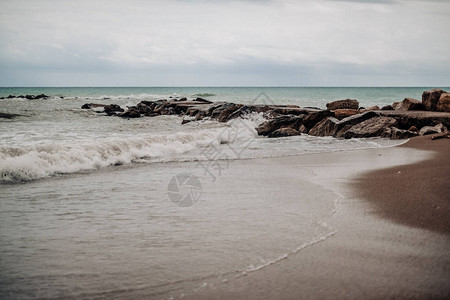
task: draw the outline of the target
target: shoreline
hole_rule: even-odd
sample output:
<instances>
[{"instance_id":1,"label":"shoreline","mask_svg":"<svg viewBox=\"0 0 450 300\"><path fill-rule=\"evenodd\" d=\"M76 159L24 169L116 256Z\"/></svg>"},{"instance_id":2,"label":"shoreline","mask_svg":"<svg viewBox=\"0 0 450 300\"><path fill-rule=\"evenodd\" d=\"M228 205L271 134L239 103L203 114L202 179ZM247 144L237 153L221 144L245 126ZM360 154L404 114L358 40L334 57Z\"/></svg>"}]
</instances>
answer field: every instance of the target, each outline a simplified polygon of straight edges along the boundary
<instances>
[{"instance_id":1,"label":"shoreline","mask_svg":"<svg viewBox=\"0 0 450 300\"><path fill-rule=\"evenodd\" d=\"M450 235L450 158L448 154L450 147L450 139L446 138L431 141L431 136L415 137L399 147L424 150L434 152L433 156L428 160L404 166L396 166L391 168L365 173L353 185L359 196L375 206L378 214L382 217L387 218L397 223L430 230Z\"/></svg>"},{"instance_id":2,"label":"shoreline","mask_svg":"<svg viewBox=\"0 0 450 300\"><path fill-rule=\"evenodd\" d=\"M431 136L411 140L406 143L395 147L354 151L351 155L343 153L314 154L303 156L265 160L277 164L281 163L298 165L303 170L313 171L314 175L310 180L332 190L339 196L337 211L325 222L337 232L333 236L303 249L274 264L253 272L224 281L220 278L210 282L204 282L202 287L181 297L185 299L328 299L368 299L397 298L404 299L445 298L450 296L450 287L448 283L450 259L449 252L450 236L430 221L418 227L415 222L417 214L424 213L424 208L414 209L415 202L409 203L404 215L396 217L380 214L381 207L390 203L363 198L362 194L365 186L372 197L387 195L389 200L388 192L380 192L378 183L370 185L374 175L379 176L380 184L388 185L394 183L385 174L400 170L414 170L418 166L422 167L416 172L432 172L434 166L440 165L445 170L446 165L439 160L443 156L450 140L446 139L432 141L425 145L420 144ZM404 198L417 192L420 186L413 184ZM403 178L404 182L416 176L412 176ZM443 175L438 185L445 183ZM440 154L434 154L433 150L438 150ZM414 210L415 214L410 213L410 208Z\"/></svg>"}]
</instances>

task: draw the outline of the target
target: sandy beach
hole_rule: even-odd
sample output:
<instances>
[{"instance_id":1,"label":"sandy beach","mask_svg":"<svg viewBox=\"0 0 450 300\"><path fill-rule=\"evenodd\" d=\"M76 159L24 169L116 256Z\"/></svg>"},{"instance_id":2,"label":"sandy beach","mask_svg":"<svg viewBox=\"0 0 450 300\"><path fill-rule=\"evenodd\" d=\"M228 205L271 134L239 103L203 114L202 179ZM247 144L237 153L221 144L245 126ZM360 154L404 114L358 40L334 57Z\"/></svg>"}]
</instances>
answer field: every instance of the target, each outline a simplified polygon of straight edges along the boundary
<instances>
[{"instance_id":1,"label":"sandy beach","mask_svg":"<svg viewBox=\"0 0 450 300\"><path fill-rule=\"evenodd\" d=\"M304 248L282 260L259 270L241 274L232 278L211 280L206 282L192 294L182 295L189 299L386 299L444 299L450 296L450 254L448 181L450 177L450 165L447 152L450 147L450 139L433 140L428 136L410 140L405 144L397 147L322 154L314 154L295 157L265 160L265 164L278 164L295 165L302 169L313 171L312 181L332 190L339 195L334 215L327 220L327 225L336 232L331 237Z\"/></svg>"}]
</instances>

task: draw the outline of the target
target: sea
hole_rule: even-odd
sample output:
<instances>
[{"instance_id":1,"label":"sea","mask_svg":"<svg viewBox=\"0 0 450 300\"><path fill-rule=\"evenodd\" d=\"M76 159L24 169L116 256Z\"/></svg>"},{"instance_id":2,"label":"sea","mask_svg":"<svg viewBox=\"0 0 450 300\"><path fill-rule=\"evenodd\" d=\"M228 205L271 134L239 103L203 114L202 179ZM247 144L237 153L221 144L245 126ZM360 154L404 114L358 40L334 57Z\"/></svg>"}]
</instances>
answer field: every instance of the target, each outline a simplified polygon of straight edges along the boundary
<instances>
[{"instance_id":1,"label":"sea","mask_svg":"<svg viewBox=\"0 0 450 300\"><path fill-rule=\"evenodd\" d=\"M20 115L12 119L0 119L0 299L71 298L178 298L202 287L212 278L227 278L258 270L335 233L322 221L335 210L336 194L309 181L295 178L303 171L293 166L266 166L263 159L308 154L395 146L402 142L377 138L341 140L330 137L301 136L273 139L258 136L254 128L265 120L262 114L253 114L224 123L211 120L194 121L182 125L182 116L164 116L127 119L104 115L101 109L80 109L84 103L117 104L124 108L135 105L143 100L175 99L183 97L248 104L286 104L324 108L328 102L345 98L357 99L362 107L383 106L409 97L420 99L422 92L433 87L60 87L36 87L30 88L2 87L0 97L46 94L48 99L29 100L15 97L0 100L0 112ZM303 194L302 200L285 185L298 187ZM283 179L282 184L275 184L269 179L275 175Z\"/></svg>"}]
</instances>

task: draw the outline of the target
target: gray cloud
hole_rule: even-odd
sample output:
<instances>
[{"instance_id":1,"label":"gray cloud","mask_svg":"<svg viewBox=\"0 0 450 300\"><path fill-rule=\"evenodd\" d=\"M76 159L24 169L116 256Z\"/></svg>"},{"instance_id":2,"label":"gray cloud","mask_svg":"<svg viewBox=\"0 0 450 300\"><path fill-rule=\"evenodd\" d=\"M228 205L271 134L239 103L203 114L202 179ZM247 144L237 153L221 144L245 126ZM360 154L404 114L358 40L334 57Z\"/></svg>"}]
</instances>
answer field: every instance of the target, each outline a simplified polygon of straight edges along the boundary
<instances>
[{"instance_id":1,"label":"gray cloud","mask_svg":"<svg viewBox=\"0 0 450 300\"><path fill-rule=\"evenodd\" d=\"M54 0L34 1L17 0L0 2L0 85L313 85L417 85L434 80L441 85L450 82L448 52L450 41L443 33L450 31L448 16L450 4L436 1L433 5L420 1L329 0L307 1L274 0L268 1L206 1L202 0L128 1L58 1Z\"/></svg>"}]
</instances>

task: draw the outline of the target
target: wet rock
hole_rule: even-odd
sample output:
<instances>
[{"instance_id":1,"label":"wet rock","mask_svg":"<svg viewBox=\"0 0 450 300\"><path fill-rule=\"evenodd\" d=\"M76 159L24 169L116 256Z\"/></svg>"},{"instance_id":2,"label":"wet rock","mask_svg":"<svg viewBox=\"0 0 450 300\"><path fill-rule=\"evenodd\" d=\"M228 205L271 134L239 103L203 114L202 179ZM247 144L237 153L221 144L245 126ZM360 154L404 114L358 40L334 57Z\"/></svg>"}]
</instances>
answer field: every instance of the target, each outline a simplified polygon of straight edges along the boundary
<instances>
[{"instance_id":1,"label":"wet rock","mask_svg":"<svg viewBox=\"0 0 450 300\"><path fill-rule=\"evenodd\" d=\"M344 100L340 100L334 101L330 103L327 103L326 106L328 110L345 109L355 109L357 110L359 106L359 102L356 100L350 99L346 99Z\"/></svg>"},{"instance_id":2,"label":"wet rock","mask_svg":"<svg viewBox=\"0 0 450 300\"><path fill-rule=\"evenodd\" d=\"M437 105L442 94L447 93L443 90L441 89L431 89L433 90L424 91L422 95L422 103L426 110L436 111L437 109Z\"/></svg>"},{"instance_id":3,"label":"wet rock","mask_svg":"<svg viewBox=\"0 0 450 300\"><path fill-rule=\"evenodd\" d=\"M316 111L312 112L303 118L302 124L306 126L307 128L311 128L315 126L318 123L327 117L333 116L334 115L333 112L332 112L328 110L319 110L321 111Z\"/></svg>"},{"instance_id":4,"label":"wet rock","mask_svg":"<svg viewBox=\"0 0 450 300\"><path fill-rule=\"evenodd\" d=\"M447 129L444 125L440 123L440 124L433 126L428 126L422 127L419 131L419 135L423 136L426 135L441 133L447 131Z\"/></svg>"},{"instance_id":5,"label":"wet rock","mask_svg":"<svg viewBox=\"0 0 450 300\"><path fill-rule=\"evenodd\" d=\"M191 122L191 120L185 119L183 119L181 124L183 125Z\"/></svg>"},{"instance_id":6,"label":"wet rock","mask_svg":"<svg viewBox=\"0 0 450 300\"><path fill-rule=\"evenodd\" d=\"M103 104L89 103L85 103L87 104L82 105L81 109L88 109L95 108L104 107L107 105Z\"/></svg>"},{"instance_id":7,"label":"wet rock","mask_svg":"<svg viewBox=\"0 0 450 300\"><path fill-rule=\"evenodd\" d=\"M22 116L23 115L17 114L4 113L0 112L0 118L11 119L15 118L16 117Z\"/></svg>"},{"instance_id":8,"label":"wet rock","mask_svg":"<svg viewBox=\"0 0 450 300\"><path fill-rule=\"evenodd\" d=\"M396 119L389 117L374 117L364 121L353 126L345 132L344 136L346 139L355 138L363 138L381 136L387 128L395 126L397 122Z\"/></svg>"},{"instance_id":9,"label":"wet rock","mask_svg":"<svg viewBox=\"0 0 450 300\"><path fill-rule=\"evenodd\" d=\"M288 127L283 127L272 132L267 136L270 138L275 138L282 137L295 136L300 135L300 132L292 128Z\"/></svg>"},{"instance_id":10,"label":"wet rock","mask_svg":"<svg viewBox=\"0 0 450 300\"><path fill-rule=\"evenodd\" d=\"M383 110L393 110L395 109L391 106L393 105L388 105L384 106L380 109Z\"/></svg>"},{"instance_id":11,"label":"wet rock","mask_svg":"<svg viewBox=\"0 0 450 300\"><path fill-rule=\"evenodd\" d=\"M257 127L256 130L259 136L260 135L266 136L268 135L272 132L283 127L288 127L293 128L297 130L300 126L303 118L302 116L292 116L286 115L288 116L280 116L268 121L264 122Z\"/></svg>"},{"instance_id":12,"label":"wet rock","mask_svg":"<svg viewBox=\"0 0 450 300\"><path fill-rule=\"evenodd\" d=\"M308 133L309 135L318 136L332 136L336 133L337 124L339 120L333 117L327 117L318 123L312 128L310 129Z\"/></svg>"},{"instance_id":13,"label":"wet rock","mask_svg":"<svg viewBox=\"0 0 450 300\"><path fill-rule=\"evenodd\" d=\"M450 93L445 93L441 94L441 95L437 105L437 110L440 111L446 112L450 112Z\"/></svg>"},{"instance_id":14,"label":"wet rock","mask_svg":"<svg viewBox=\"0 0 450 300\"><path fill-rule=\"evenodd\" d=\"M391 127L393 128L386 128L381 137L393 139L405 139L413 137L418 136L418 132L411 131L402 129L399 129L395 127Z\"/></svg>"},{"instance_id":15,"label":"wet rock","mask_svg":"<svg viewBox=\"0 0 450 300\"><path fill-rule=\"evenodd\" d=\"M435 140L445 138L450 138L450 132L448 131L444 132L439 134L437 134L431 137L433 138L430 139Z\"/></svg>"},{"instance_id":16,"label":"wet rock","mask_svg":"<svg viewBox=\"0 0 450 300\"><path fill-rule=\"evenodd\" d=\"M111 105L105 105L104 108L104 112L108 115L116 115L118 111L119 112L124 112L124 109L122 108L118 105L114 104L109 104Z\"/></svg>"},{"instance_id":17,"label":"wet rock","mask_svg":"<svg viewBox=\"0 0 450 300\"><path fill-rule=\"evenodd\" d=\"M336 137L344 137L345 132L351 127L364 121L374 117L379 116L379 114L374 111L369 111L361 114L350 116L339 121L336 125L336 131L334 135Z\"/></svg>"},{"instance_id":18,"label":"wet rock","mask_svg":"<svg viewBox=\"0 0 450 300\"><path fill-rule=\"evenodd\" d=\"M141 116L137 107L133 106L134 107L129 107L128 110L117 115L120 117L125 118L137 118L141 117Z\"/></svg>"},{"instance_id":19,"label":"wet rock","mask_svg":"<svg viewBox=\"0 0 450 300\"><path fill-rule=\"evenodd\" d=\"M418 134L418 130L416 126L412 126L407 130L413 132L417 132Z\"/></svg>"},{"instance_id":20,"label":"wet rock","mask_svg":"<svg viewBox=\"0 0 450 300\"><path fill-rule=\"evenodd\" d=\"M358 114L359 112L358 110L354 109L338 109L333 111L334 115L337 119L341 120L347 117Z\"/></svg>"},{"instance_id":21,"label":"wet rock","mask_svg":"<svg viewBox=\"0 0 450 300\"><path fill-rule=\"evenodd\" d=\"M212 103L214 102L201 98L197 97L194 101L199 102L208 103Z\"/></svg>"},{"instance_id":22,"label":"wet rock","mask_svg":"<svg viewBox=\"0 0 450 300\"><path fill-rule=\"evenodd\" d=\"M303 124L301 124L298 130L299 132L303 134L307 134L309 131L309 129Z\"/></svg>"}]
</instances>

